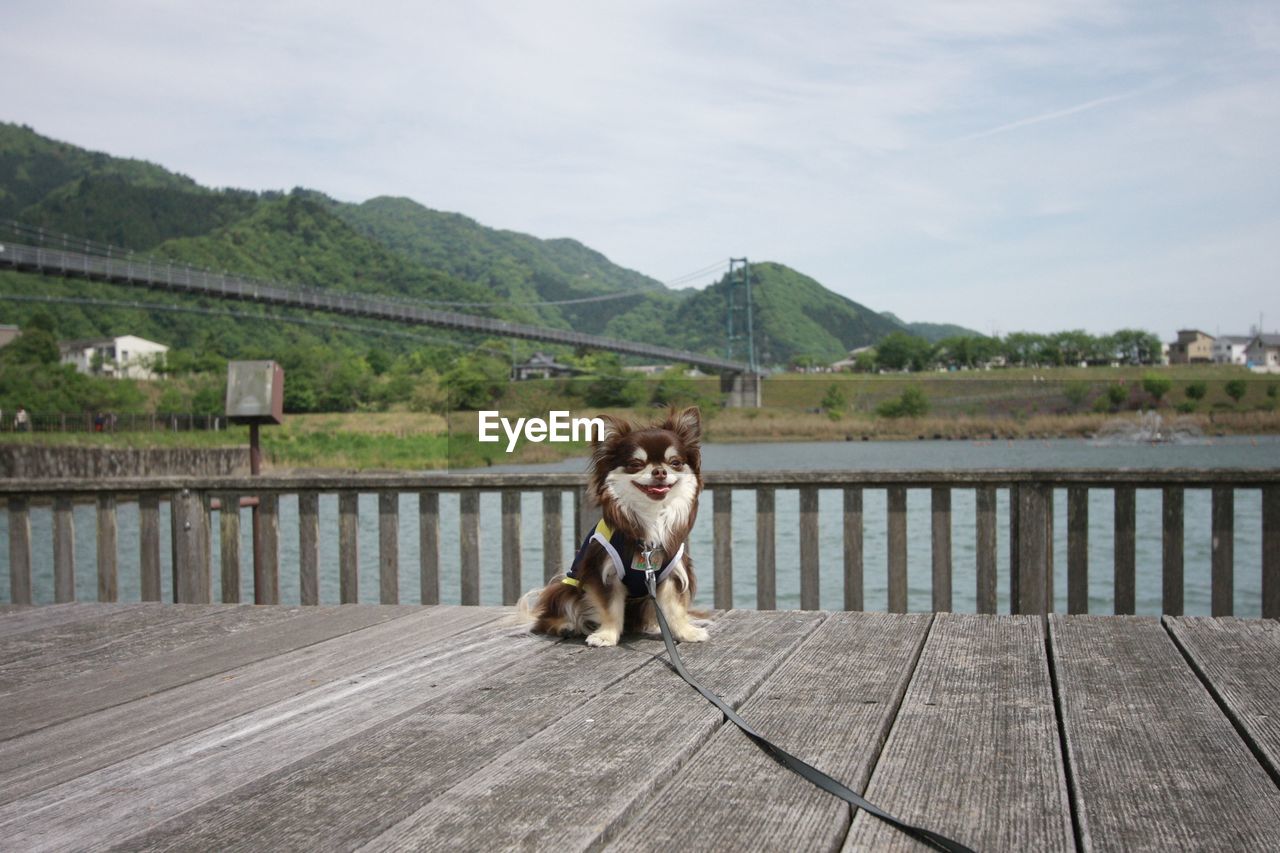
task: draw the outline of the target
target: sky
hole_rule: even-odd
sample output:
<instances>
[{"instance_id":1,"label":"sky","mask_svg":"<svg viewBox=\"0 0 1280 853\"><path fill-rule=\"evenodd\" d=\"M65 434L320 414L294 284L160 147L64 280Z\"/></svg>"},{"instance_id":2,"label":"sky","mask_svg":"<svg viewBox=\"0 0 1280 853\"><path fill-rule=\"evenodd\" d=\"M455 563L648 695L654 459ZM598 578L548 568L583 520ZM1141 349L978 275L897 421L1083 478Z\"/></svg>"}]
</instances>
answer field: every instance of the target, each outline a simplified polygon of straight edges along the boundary
<instances>
[{"instance_id":1,"label":"sky","mask_svg":"<svg viewBox=\"0 0 1280 853\"><path fill-rule=\"evenodd\" d=\"M391 194L539 238L573 237L624 266L669 283L734 256L786 264L855 301L910 321L953 322L981 332L1146 329L1169 341L1183 327L1221 335L1280 330L1280 2L964 1L862 2L576 1L244 2L6 0L0 50L0 118L82 147L152 161L210 186L265 190L307 186L348 202Z\"/></svg>"}]
</instances>

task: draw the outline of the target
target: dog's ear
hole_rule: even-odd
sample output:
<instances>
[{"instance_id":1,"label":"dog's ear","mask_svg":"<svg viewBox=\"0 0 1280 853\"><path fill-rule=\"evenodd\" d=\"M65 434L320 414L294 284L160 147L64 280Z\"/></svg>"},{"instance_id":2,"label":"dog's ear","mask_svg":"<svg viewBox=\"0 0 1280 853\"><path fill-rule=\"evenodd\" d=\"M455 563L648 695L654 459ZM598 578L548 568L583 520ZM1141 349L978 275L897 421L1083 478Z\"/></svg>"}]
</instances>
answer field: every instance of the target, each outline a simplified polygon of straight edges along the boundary
<instances>
[{"instance_id":1,"label":"dog's ear","mask_svg":"<svg viewBox=\"0 0 1280 853\"><path fill-rule=\"evenodd\" d=\"M667 419L662 428L675 432L686 442L695 442L699 440L701 435L701 417L699 408L695 405L678 412L673 406L669 411Z\"/></svg>"},{"instance_id":2,"label":"dog's ear","mask_svg":"<svg viewBox=\"0 0 1280 853\"><path fill-rule=\"evenodd\" d=\"M593 440L593 445L599 447L631 432L634 428L628 420L611 415L605 414L598 416L604 424L603 432L599 437Z\"/></svg>"}]
</instances>

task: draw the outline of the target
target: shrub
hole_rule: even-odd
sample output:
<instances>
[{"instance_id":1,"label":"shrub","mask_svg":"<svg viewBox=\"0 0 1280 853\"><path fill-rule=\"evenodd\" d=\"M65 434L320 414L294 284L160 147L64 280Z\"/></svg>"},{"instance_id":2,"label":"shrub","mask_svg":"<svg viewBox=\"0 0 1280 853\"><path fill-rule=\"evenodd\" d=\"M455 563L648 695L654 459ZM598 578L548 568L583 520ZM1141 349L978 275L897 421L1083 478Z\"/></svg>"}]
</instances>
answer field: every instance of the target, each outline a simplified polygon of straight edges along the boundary
<instances>
[{"instance_id":1,"label":"shrub","mask_svg":"<svg viewBox=\"0 0 1280 853\"><path fill-rule=\"evenodd\" d=\"M1247 390L1247 385L1244 379L1234 379L1227 381L1224 385L1224 389L1227 395L1238 405L1241 399L1245 394Z\"/></svg>"},{"instance_id":2,"label":"shrub","mask_svg":"<svg viewBox=\"0 0 1280 853\"><path fill-rule=\"evenodd\" d=\"M890 418L909 417L918 417L926 415L930 407L927 399L920 389L912 387L904 390L899 398L887 401L879 405L876 410L879 415Z\"/></svg>"},{"instance_id":3,"label":"shrub","mask_svg":"<svg viewBox=\"0 0 1280 853\"><path fill-rule=\"evenodd\" d=\"M1190 383L1185 387L1184 392L1185 396L1191 401L1199 401L1203 399L1207 392L1207 386L1205 382L1201 381L1195 381Z\"/></svg>"},{"instance_id":4,"label":"shrub","mask_svg":"<svg viewBox=\"0 0 1280 853\"><path fill-rule=\"evenodd\" d=\"M1147 373L1142 380L1142 388L1155 399L1158 407L1164 395L1168 393L1172 386L1172 382L1168 377L1154 373Z\"/></svg>"},{"instance_id":5,"label":"shrub","mask_svg":"<svg viewBox=\"0 0 1280 853\"><path fill-rule=\"evenodd\" d=\"M829 387L820 404L832 420L839 420L848 405L848 400L846 395L838 385L833 383Z\"/></svg>"},{"instance_id":6,"label":"shrub","mask_svg":"<svg viewBox=\"0 0 1280 853\"><path fill-rule=\"evenodd\" d=\"M1113 411L1118 411L1123 404L1128 400L1129 394L1129 390L1127 385L1123 383L1116 383L1108 386L1106 396L1111 405Z\"/></svg>"}]
</instances>

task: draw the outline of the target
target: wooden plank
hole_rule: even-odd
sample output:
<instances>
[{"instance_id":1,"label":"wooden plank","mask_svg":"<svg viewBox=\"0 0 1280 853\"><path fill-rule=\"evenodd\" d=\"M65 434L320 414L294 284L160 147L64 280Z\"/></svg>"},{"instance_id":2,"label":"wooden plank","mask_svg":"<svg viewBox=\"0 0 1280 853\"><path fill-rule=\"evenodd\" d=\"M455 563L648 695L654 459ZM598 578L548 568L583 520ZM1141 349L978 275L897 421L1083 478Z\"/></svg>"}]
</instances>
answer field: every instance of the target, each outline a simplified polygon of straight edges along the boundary
<instances>
[{"instance_id":1,"label":"wooden plank","mask_svg":"<svg viewBox=\"0 0 1280 853\"><path fill-rule=\"evenodd\" d=\"M712 489L713 519L713 596L714 606L718 609L729 609L733 608L732 593L733 580L732 557L732 501L733 493L730 488Z\"/></svg>"},{"instance_id":2,"label":"wooden plank","mask_svg":"<svg viewBox=\"0 0 1280 853\"><path fill-rule=\"evenodd\" d=\"M260 545L255 554L261 556L262 566L254 565L255 604L279 605L279 495L275 493L264 493L259 496L259 504L256 510L258 514L258 531L260 538Z\"/></svg>"},{"instance_id":3,"label":"wooden plank","mask_svg":"<svg viewBox=\"0 0 1280 853\"><path fill-rule=\"evenodd\" d=\"M162 586L160 549L159 494L144 494L139 496L139 533L141 550L140 557L140 596L142 601L159 602L162 597Z\"/></svg>"},{"instance_id":4,"label":"wooden plank","mask_svg":"<svg viewBox=\"0 0 1280 853\"><path fill-rule=\"evenodd\" d=\"M158 625L115 643L96 656L80 656L62 668L62 674L43 669L26 676L25 686L3 696L8 713L0 719L0 740L14 737L146 696L240 666L314 644L334 635L331 619L350 620L345 624L372 624L413 612L410 607L369 607L354 615L335 617L331 608L256 607L252 605L203 605L204 618L194 619L185 625Z\"/></svg>"},{"instance_id":5,"label":"wooden plank","mask_svg":"<svg viewBox=\"0 0 1280 853\"><path fill-rule=\"evenodd\" d=\"M1274 784L1200 682L1157 619L1140 617L1050 616L1050 638L1066 748L1083 849L1182 849L1257 850L1273 848L1280 831L1280 801Z\"/></svg>"},{"instance_id":6,"label":"wooden plank","mask_svg":"<svg viewBox=\"0 0 1280 853\"><path fill-rule=\"evenodd\" d=\"M439 604L440 600L439 559L439 492L419 492L420 599L421 603L430 605Z\"/></svg>"},{"instance_id":7,"label":"wooden plank","mask_svg":"<svg viewBox=\"0 0 1280 853\"><path fill-rule=\"evenodd\" d=\"M932 618L929 614L846 613L831 615L740 709L743 717L776 744L862 792L894 720ZM781 767L731 726L724 726L683 766L633 820L615 833L611 850L729 850L834 849L843 841L850 819L848 806Z\"/></svg>"},{"instance_id":8,"label":"wooden plank","mask_svg":"<svg viewBox=\"0 0 1280 853\"><path fill-rule=\"evenodd\" d=\"M514 605L522 593L521 585L522 579L521 505L522 497L521 492L514 490L503 490L501 498L502 526L502 600L505 605Z\"/></svg>"},{"instance_id":9,"label":"wooden plank","mask_svg":"<svg viewBox=\"0 0 1280 853\"><path fill-rule=\"evenodd\" d=\"M377 606L323 607L324 617L313 626L324 631L312 645L279 653L153 694L82 716L0 743L0 802L6 802L61 783L317 687L363 676L373 667L452 645L461 634L495 624L504 614L497 609L445 607L408 610L392 609L392 616Z\"/></svg>"},{"instance_id":10,"label":"wooden plank","mask_svg":"<svg viewBox=\"0 0 1280 853\"><path fill-rule=\"evenodd\" d=\"M63 624L9 638L0 646L0 696L6 696L42 683L109 668L121 662L142 658L165 645L197 640L206 635L220 635L240 625L248 626L289 617L289 611L260 608L245 617L234 608L206 605L187 605L162 608L151 606L103 612L100 618Z\"/></svg>"},{"instance_id":11,"label":"wooden plank","mask_svg":"<svg viewBox=\"0 0 1280 853\"><path fill-rule=\"evenodd\" d=\"M1280 682L1276 675L1280 670L1280 623L1272 620L1243 620L1227 618L1194 618L1165 616L1165 625L1202 680L1274 780L1280 785Z\"/></svg>"},{"instance_id":12,"label":"wooden plank","mask_svg":"<svg viewBox=\"0 0 1280 853\"><path fill-rule=\"evenodd\" d=\"M1168 486L1162 490L1162 612L1172 615L1182 615L1184 598L1184 493L1182 487Z\"/></svg>"},{"instance_id":13,"label":"wooden plank","mask_svg":"<svg viewBox=\"0 0 1280 853\"><path fill-rule=\"evenodd\" d=\"M345 604L358 602L359 590L359 561L358 542L359 520L359 494L351 491L342 491L339 496L339 568L340 602Z\"/></svg>"},{"instance_id":14,"label":"wooden plank","mask_svg":"<svg viewBox=\"0 0 1280 853\"><path fill-rule=\"evenodd\" d=\"M543 583L550 581L552 577L568 568L564 563L562 552L562 534L563 530L562 511L562 492L558 489L549 489L542 492L543 544ZM575 543L580 532L574 529Z\"/></svg>"},{"instance_id":15,"label":"wooden plank","mask_svg":"<svg viewBox=\"0 0 1280 853\"><path fill-rule=\"evenodd\" d=\"M972 614L938 614L865 795L872 803L909 822L938 831L976 850L1074 850L1067 778L1060 750L1056 711L1039 616L992 616ZM899 831L861 811L853 819L845 849L881 850L914 846Z\"/></svg>"},{"instance_id":16,"label":"wooden plank","mask_svg":"<svg viewBox=\"0 0 1280 853\"><path fill-rule=\"evenodd\" d=\"M888 553L887 566L888 610L893 613L903 613L907 612L908 596L907 559L907 493L905 487L894 486L887 488L887 541Z\"/></svg>"},{"instance_id":17,"label":"wooden plank","mask_svg":"<svg viewBox=\"0 0 1280 853\"><path fill-rule=\"evenodd\" d=\"M723 716L700 696L683 685L668 667L655 660L615 687L578 706L552 724L431 800L372 840L369 849L428 849L446 846L452 849L511 849L537 839L551 839L556 849L578 849L610 840L632 809L669 776L722 725ZM684 645L682 654L689 669L733 706L742 703L821 621L820 614L794 611L770 611L745 615L738 611L724 616L712 627L711 642ZM589 820L564 820L568 812L591 816ZM571 772L573 784L565 785L565 772Z\"/></svg>"},{"instance_id":18,"label":"wooden plank","mask_svg":"<svg viewBox=\"0 0 1280 853\"><path fill-rule=\"evenodd\" d=\"M819 536L819 493L817 487L804 487L799 490L800 529L800 607L804 610L816 610L820 608L820 559Z\"/></svg>"},{"instance_id":19,"label":"wooden plank","mask_svg":"<svg viewBox=\"0 0 1280 853\"><path fill-rule=\"evenodd\" d=\"M975 546L976 550L976 603L978 612L992 614L996 612L997 606L997 499L995 486L977 487L975 496L976 514Z\"/></svg>"},{"instance_id":20,"label":"wooden plank","mask_svg":"<svg viewBox=\"0 0 1280 853\"><path fill-rule=\"evenodd\" d=\"M1280 619L1280 485L1263 486L1262 495L1262 613L1263 618Z\"/></svg>"},{"instance_id":21,"label":"wooden plank","mask_svg":"<svg viewBox=\"0 0 1280 853\"><path fill-rule=\"evenodd\" d=\"M579 643L526 642L510 667L498 657L481 665L490 672L447 690L433 689L408 713L336 746L306 762L286 765L240 789L179 815L130 842L130 847L182 849L273 849L308 845L321 838L331 849L355 849L510 750L642 667L652 667L651 657L639 648L618 647L603 653ZM638 644L651 653L658 648L651 640Z\"/></svg>"},{"instance_id":22,"label":"wooden plank","mask_svg":"<svg viewBox=\"0 0 1280 853\"><path fill-rule=\"evenodd\" d=\"M75 601L75 542L73 508L71 497L60 496L54 499L53 514L53 544L54 600L56 604Z\"/></svg>"},{"instance_id":23,"label":"wooden plank","mask_svg":"<svg viewBox=\"0 0 1280 853\"><path fill-rule=\"evenodd\" d=\"M1071 486L1068 490L1067 525L1068 529L1068 612L1074 614L1086 614L1089 610L1089 492L1087 487Z\"/></svg>"},{"instance_id":24,"label":"wooden plank","mask_svg":"<svg viewBox=\"0 0 1280 853\"><path fill-rule=\"evenodd\" d=\"M480 493L476 490L463 490L460 495L460 603L464 605L476 605L480 603L479 538L479 503Z\"/></svg>"},{"instance_id":25,"label":"wooden plank","mask_svg":"<svg viewBox=\"0 0 1280 853\"><path fill-rule=\"evenodd\" d=\"M298 495L299 553L299 569L300 603L309 606L315 606L320 604L319 582L319 493L314 491L302 491Z\"/></svg>"},{"instance_id":26,"label":"wooden plank","mask_svg":"<svg viewBox=\"0 0 1280 853\"><path fill-rule=\"evenodd\" d=\"M118 600L117 531L116 499L113 493L102 493L97 496L96 531L96 554L98 587L97 596L99 602L114 602Z\"/></svg>"},{"instance_id":27,"label":"wooden plank","mask_svg":"<svg viewBox=\"0 0 1280 853\"><path fill-rule=\"evenodd\" d=\"M844 609L850 611L860 611L864 609L864 561L863 498L862 489L854 487L845 487L843 493Z\"/></svg>"},{"instance_id":28,"label":"wooden plank","mask_svg":"<svg viewBox=\"0 0 1280 853\"><path fill-rule=\"evenodd\" d=\"M757 608L761 610L776 610L776 505L775 490L770 487L761 487L755 490L757 510L756 532L756 578Z\"/></svg>"},{"instance_id":29,"label":"wooden plank","mask_svg":"<svg viewBox=\"0 0 1280 853\"><path fill-rule=\"evenodd\" d=\"M931 541L932 571L932 609L936 612L952 611L952 555L951 518L951 491L949 487L935 487L931 492Z\"/></svg>"},{"instance_id":30,"label":"wooden plank","mask_svg":"<svg viewBox=\"0 0 1280 853\"><path fill-rule=\"evenodd\" d=\"M138 605L108 604L93 602L14 607L6 612L0 622L0 639L42 630L83 620L97 618L131 608ZM0 646L0 662L16 659L24 654L14 654L14 644L7 642Z\"/></svg>"},{"instance_id":31,"label":"wooden plank","mask_svg":"<svg viewBox=\"0 0 1280 853\"><path fill-rule=\"evenodd\" d=\"M398 541L399 527L399 495L396 491L379 491L379 582L380 604L399 604L399 579L398 575L399 557Z\"/></svg>"},{"instance_id":32,"label":"wooden plank","mask_svg":"<svg viewBox=\"0 0 1280 853\"><path fill-rule=\"evenodd\" d=\"M10 602L20 605L29 605L33 603L31 568L31 531L29 511L29 499L25 496L12 496L8 499Z\"/></svg>"},{"instance_id":33,"label":"wooden plank","mask_svg":"<svg viewBox=\"0 0 1280 853\"><path fill-rule=\"evenodd\" d=\"M1234 489L1230 486L1214 486L1212 490L1211 504L1212 524L1211 569L1211 616L1229 616L1233 614L1234 575Z\"/></svg>"},{"instance_id":34,"label":"wooden plank","mask_svg":"<svg viewBox=\"0 0 1280 853\"><path fill-rule=\"evenodd\" d=\"M514 638L506 627L437 645L425 652L368 668L359 677L318 685L297 695L47 789L0 806L0 829L17 850L35 847L53 838L62 849L79 849L106 837L118 842L280 770L331 750L338 744L375 730L439 695L460 690L473 704L486 679L502 679L497 673L517 671L528 655L552 645L526 632ZM306 609L308 622L326 615L315 608ZM137 842L124 842L127 847L138 848Z\"/></svg>"},{"instance_id":35,"label":"wooden plank","mask_svg":"<svg viewBox=\"0 0 1280 853\"><path fill-rule=\"evenodd\" d=\"M1114 492L1114 613L1121 615L1132 615L1135 611L1136 583L1136 492L1132 486L1117 486Z\"/></svg>"},{"instance_id":36,"label":"wooden plank","mask_svg":"<svg viewBox=\"0 0 1280 853\"><path fill-rule=\"evenodd\" d=\"M220 535L220 601L225 604L240 603L241 571L241 538L240 495L236 493L220 493L219 529Z\"/></svg>"}]
</instances>

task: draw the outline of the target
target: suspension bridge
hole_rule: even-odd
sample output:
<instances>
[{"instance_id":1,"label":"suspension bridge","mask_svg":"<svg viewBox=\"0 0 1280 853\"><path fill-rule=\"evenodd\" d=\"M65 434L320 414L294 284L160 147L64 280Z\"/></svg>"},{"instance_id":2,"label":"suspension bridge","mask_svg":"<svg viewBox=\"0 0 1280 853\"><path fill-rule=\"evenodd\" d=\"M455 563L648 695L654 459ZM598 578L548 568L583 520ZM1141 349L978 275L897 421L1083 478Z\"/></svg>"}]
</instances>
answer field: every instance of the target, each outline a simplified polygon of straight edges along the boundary
<instances>
[{"instance_id":1,"label":"suspension bridge","mask_svg":"<svg viewBox=\"0 0 1280 853\"><path fill-rule=\"evenodd\" d=\"M386 321L412 326L423 326L599 350L688 365L719 373L731 406L759 406L759 377L752 359L743 361L657 345L442 310L396 299L360 294L342 293L278 282L269 282L193 268L150 257L114 256L9 242L0 243L0 269L143 287L155 290Z\"/></svg>"}]
</instances>

